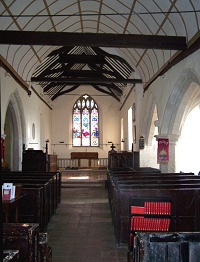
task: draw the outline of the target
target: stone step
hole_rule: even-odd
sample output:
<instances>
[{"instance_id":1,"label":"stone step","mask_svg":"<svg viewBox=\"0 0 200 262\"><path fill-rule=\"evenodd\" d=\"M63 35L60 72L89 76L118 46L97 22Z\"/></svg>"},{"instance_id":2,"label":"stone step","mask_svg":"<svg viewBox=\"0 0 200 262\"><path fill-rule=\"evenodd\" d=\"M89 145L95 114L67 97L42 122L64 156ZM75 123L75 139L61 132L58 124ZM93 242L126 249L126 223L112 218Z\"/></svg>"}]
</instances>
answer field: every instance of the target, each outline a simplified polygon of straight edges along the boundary
<instances>
[{"instance_id":1,"label":"stone step","mask_svg":"<svg viewBox=\"0 0 200 262\"><path fill-rule=\"evenodd\" d=\"M107 178L107 173L104 169L104 171L95 170L73 170L69 171L62 171L62 181L61 186L65 188L68 187L75 187L73 188L80 187L105 187L105 181Z\"/></svg>"},{"instance_id":2,"label":"stone step","mask_svg":"<svg viewBox=\"0 0 200 262\"><path fill-rule=\"evenodd\" d=\"M77 179L75 180L71 179L71 180L70 179L62 181L61 186L61 187L65 188L70 187L105 187L105 181L103 180L81 180Z\"/></svg>"}]
</instances>

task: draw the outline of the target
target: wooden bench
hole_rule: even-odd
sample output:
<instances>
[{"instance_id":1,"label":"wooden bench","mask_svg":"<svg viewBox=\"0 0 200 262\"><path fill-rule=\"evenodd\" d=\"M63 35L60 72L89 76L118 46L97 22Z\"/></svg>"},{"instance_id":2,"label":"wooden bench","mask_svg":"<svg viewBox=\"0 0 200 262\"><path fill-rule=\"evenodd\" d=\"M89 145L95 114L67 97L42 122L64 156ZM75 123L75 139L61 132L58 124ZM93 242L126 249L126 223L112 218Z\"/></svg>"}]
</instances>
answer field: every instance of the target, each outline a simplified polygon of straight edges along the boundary
<instances>
[{"instance_id":1,"label":"wooden bench","mask_svg":"<svg viewBox=\"0 0 200 262\"><path fill-rule=\"evenodd\" d=\"M198 198L200 186L199 185L197 176L191 174L187 177L192 179L191 181L186 179L184 183L184 175L178 174L171 175L171 177L175 177L170 182L164 177L168 174L158 176L158 174L154 174L157 180L160 181L155 183L150 181L152 177L148 179L148 176L139 173L137 178L135 179L136 183L134 185L134 181L128 181L123 185L119 183L112 182L110 185L109 198L110 203L116 239L118 245L127 244L128 242L128 238L130 210L130 197L156 197L160 196L164 197L168 197L172 199L173 211L173 217L170 230L179 231L184 228L189 231L199 230L199 213L196 208L200 208L199 203L199 198ZM185 209L180 209L177 203L182 203L182 201L186 203ZM190 225L187 225L187 222L190 222ZM183 178L180 182L179 180ZM193 178L195 180L192 182ZM177 180L179 182L174 182Z\"/></svg>"},{"instance_id":2,"label":"wooden bench","mask_svg":"<svg viewBox=\"0 0 200 262\"><path fill-rule=\"evenodd\" d=\"M4 199L2 196L2 212L5 216L4 220L5 220L6 223L8 223L10 219L10 215L13 214L13 219L12 217L13 222L18 223L19 217L19 204L22 198L21 191L21 186L20 189L19 195L17 191L19 191L19 187L16 187L16 190L15 197L11 199Z\"/></svg>"},{"instance_id":3,"label":"wooden bench","mask_svg":"<svg viewBox=\"0 0 200 262\"><path fill-rule=\"evenodd\" d=\"M48 182L44 183L41 183L41 181L36 183L28 181L16 180L12 179L12 180L7 179L2 181L7 182L11 182L11 181L16 185L21 185L22 187L22 194L23 196L19 204L19 222L39 223L40 229L40 231L43 231L47 226L50 220L51 214L51 204L49 200L49 186Z\"/></svg>"},{"instance_id":4,"label":"wooden bench","mask_svg":"<svg viewBox=\"0 0 200 262\"><path fill-rule=\"evenodd\" d=\"M6 177L17 176L31 178L36 178L36 179L40 177L41 178L50 178L52 177L54 181L53 180L54 186L54 195L55 207L56 207L60 204L61 198L61 172L40 172L33 172L29 171L24 172L18 171L12 171L8 172L2 172L2 177Z\"/></svg>"},{"instance_id":5,"label":"wooden bench","mask_svg":"<svg viewBox=\"0 0 200 262\"><path fill-rule=\"evenodd\" d=\"M161 180L169 180L176 181L185 180L186 182L190 182L191 179L199 179L199 177L195 176L193 175L195 174L187 173L182 174L178 173L165 173L159 174L155 173L145 173L131 172L122 174L121 172L119 173L110 173L108 176L108 194L111 210L113 209L112 200L113 191L115 187L115 185L120 184L121 186L124 185L129 185L136 184L155 183L153 184L162 183ZM186 179L190 180L186 181ZM179 182L174 182L177 183Z\"/></svg>"},{"instance_id":6,"label":"wooden bench","mask_svg":"<svg viewBox=\"0 0 200 262\"><path fill-rule=\"evenodd\" d=\"M22 191L23 197L20 202L19 209L19 216L20 222L26 222L39 223L41 233L45 228L46 228L60 201L60 174L56 173L45 173L17 172L7 172L2 175L2 182L11 182L17 185L22 185Z\"/></svg>"},{"instance_id":7,"label":"wooden bench","mask_svg":"<svg viewBox=\"0 0 200 262\"><path fill-rule=\"evenodd\" d=\"M129 261L135 262L154 261L159 262L168 261L175 262L173 261L180 262L184 261L191 262L200 262L200 232L169 232L171 233L165 232L161 232L157 233L153 232L137 232L134 238L134 248L133 252L129 256Z\"/></svg>"},{"instance_id":8,"label":"wooden bench","mask_svg":"<svg viewBox=\"0 0 200 262\"><path fill-rule=\"evenodd\" d=\"M24 223L38 223L39 225L39 231L43 233L46 229L48 224L48 220L47 213L44 203L44 193L43 186L39 185L23 185L23 196L20 207L19 214L19 222Z\"/></svg>"},{"instance_id":9,"label":"wooden bench","mask_svg":"<svg viewBox=\"0 0 200 262\"><path fill-rule=\"evenodd\" d=\"M107 173L107 177L108 183L107 181L108 190L109 194L115 184L128 184L132 183L136 181L141 181L142 178L142 182L146 181L148 179L152 180L160 181L160 179L165 180L169 180L192 179L198 179L198 177L191 173L164 173L160 174L154 173L147 173L132 171L121 173L121 171L119 172L109 172Z\"/></svg>"},{"instance_id":10,"label":"wooden bench","mask_svg":"<svg viewBox=\"0 0 200 262\"><path fill-rule=\"evenodd\" d=\"M18 250L18 260L13 260L11 261L28 262L52 262L52 248L48 244L47 233L39 233L39 225L36 223L3 223L3 250Z\"/></svg>"},{"instance_id":11,"label":"wooden bench","mask_svg":"<svg viewBox=\"0 0 200 262\"><path fill-rule=\"evenodd\" d=\"M120 187L116 189L113 204L115 207L113 216L114 220L114 225L116 238L118 245L127 244L128 240L127 236L129 231L130 207L130 198L133 197L167 197L171 199L172 205L172 213L171 218L170 231L200 231L199 221L200 217L199 212L200 206L199 201L200 193L200 189L199 185L172 185L164 185L160 186L156 185L152 185L150 188L146 187L146 188L136 186L128 189L126 188L121 189ZM185 203L182 205L179 203Z\"/></svg>"},{"instance_id":12,"label":"wooden bench","mask_svg":"<svg viewBox=\"0 0 200 262\"><path fill-rule=\"evenodd\" d=\"M168 177L146 177L141 180L142 179L138 177L134 179L128 180L119 180L112 182L112 185L110 189L109 190L109 202L112 203L113 190L118 186L121 188L127 187L126 188L136 186L142 189L143 187L144 189L146 185L147 188L150 188L151 185L156 186L161 186L165 184L171 184L180 186L181 185L187 186L187 184L190 185L191 183L196 185L200 185L200 178L196 176L187 176L182 177L178 176L172 176Z\"/></svg>"},{"instance_id":13,"label":"wooden bench","mask_svg":"<svg viewBox=\"0 0 200 262\"><path fill-rule=\"evenodd\" d=\"M18 262L19 260L19 250L3 250L3 260L1 261L6 262L10 262L8 261L14 262Z\"/></svg>"},{"instance_id":14,"label":"wooden bench","mask_svg":"<svg viewBox=\"0 0 200 262\"><path fill-rule=\"evenodd\" d=\"M122 185L126 185L134 183L134 184L139 183L140 185L142 179L143 184L145 183L162 183L162 181L169 181L173 182L174 181L176 183L175 181L189 181L192 179L194 182L199 180L199 177L191 174L186 174L182 175L178 173L179 174L173 173L175 174L166 173L158 176L158 174L147 174L135 173L134 175L130 174L122 176L113 176L108 178L108 189L110 192L110 188L113 186L118 184Z\"/></svg>"},{"instance_id":15,"label":"wooden bench","mask_svg":"<svg viewBox=\"0 0 200 262\"><path fill-rule=\"evenodd\" d=\"M7 224L3 224L3 250L19 250L19 262L40 262L39 257L39 225L37 224L22 224L18 223L16 224L9 223Z\"/></svg>"}]
</instances>

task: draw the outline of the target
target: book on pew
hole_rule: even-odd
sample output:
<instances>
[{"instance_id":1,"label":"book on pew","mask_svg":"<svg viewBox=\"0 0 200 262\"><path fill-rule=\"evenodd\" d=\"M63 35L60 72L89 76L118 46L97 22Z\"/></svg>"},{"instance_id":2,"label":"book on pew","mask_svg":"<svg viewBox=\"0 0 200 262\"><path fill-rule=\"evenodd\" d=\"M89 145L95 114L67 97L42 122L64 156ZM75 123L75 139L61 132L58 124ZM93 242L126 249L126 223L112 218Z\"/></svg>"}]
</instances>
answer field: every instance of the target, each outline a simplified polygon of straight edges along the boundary
<instances>
[{"instance_id":1,"label":"book on pew","mask_svg":"<svg viewBox=\"0 0 200 262\"><path fill-rule=\"evenodd\" d=\"M12 199L11 198L11 189L2 189L2 199L3 201L8 200Z\"/></svg>"},{"instance_id":2,"label":"book on pew","mask_svg":"<svg viewBox=\"0 0 200 262\"><path fill-rule=\"evenodd\" d=\"M134 236L135 232L143 232L147 231L152 232L165 232L169 231L170 223L171 207L171 203L170 199L166 198L150 198L146 199L140 198L133 198L135 197L131 198L130 209L130 232L129 241L130 247L129 249L131 250L133 239L132 241L132 236Z\"/></svg>"},{"instance_id":3,"label":"book on pew","mask_svg":"<svg viewBox=\"0 0 200 262\"><path fill-rule=\"evenodd\" d=\"M170 215L171 213L171 203L169 202L144 202L144 207L141 207L131 206L131 213L133 213L133 214L137 212L139 214L153 214L166 215ZM142 211L142 213L138 212L141 211Z\"/></svg>"},{"instance_id":4,"label":"book on pew","mask_svg":"<svg viewBox=\"0 0 200 262\"><path fill-rule=\"evenodd\" d=\"M135 206L131 206L131 214L144 214L145 212L145 207Z\"/></svg>"},{"instance_id":5,"label":"book on pew","mask_svg":"<svg viewBox=\"0 0 200 262\"><path fill-rule=\"evenodd\" d=\"M167 231L169 230L170 220L169 218L146 218L142 216L132 216L131 219L131 227L130 225L131 231Z\"/></svg>"},{"instance_id":6,"label":"book on pew","mask_svg":"<svg viewBox=\"0 0 200 262\"><path fill-rule=\"evenodd\" d=\"M11 200L15 198L16 185L15 187L13 184L14 183L3 183L2 188L2 200Z\"/></svg>"}]
</instances>

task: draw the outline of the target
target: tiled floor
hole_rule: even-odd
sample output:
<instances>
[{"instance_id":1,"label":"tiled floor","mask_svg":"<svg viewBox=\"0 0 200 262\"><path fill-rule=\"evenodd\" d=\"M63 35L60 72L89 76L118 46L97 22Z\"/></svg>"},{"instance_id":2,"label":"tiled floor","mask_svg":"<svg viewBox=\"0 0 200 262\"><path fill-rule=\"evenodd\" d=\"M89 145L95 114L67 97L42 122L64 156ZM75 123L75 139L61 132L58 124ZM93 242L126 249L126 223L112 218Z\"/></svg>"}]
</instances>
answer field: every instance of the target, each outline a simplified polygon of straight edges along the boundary
<instances>
[{"instance_id":1,"label":"tiled floor","mask_svg":"<svg viewBox=\"0 0 200 262\"><path fill-rule=\"evenodd\" d=\"M48 227L48 244L53 248L52 257L52 261L57 262L127 262L127 248L116 248L110 211L108 202L107 191L103 184L100 185L93 187L93 186L73 188L67 187L62 188L62 192L61 194L62 198L61 203L56 213L53 217Z\"/></svg>"}]
</instances>

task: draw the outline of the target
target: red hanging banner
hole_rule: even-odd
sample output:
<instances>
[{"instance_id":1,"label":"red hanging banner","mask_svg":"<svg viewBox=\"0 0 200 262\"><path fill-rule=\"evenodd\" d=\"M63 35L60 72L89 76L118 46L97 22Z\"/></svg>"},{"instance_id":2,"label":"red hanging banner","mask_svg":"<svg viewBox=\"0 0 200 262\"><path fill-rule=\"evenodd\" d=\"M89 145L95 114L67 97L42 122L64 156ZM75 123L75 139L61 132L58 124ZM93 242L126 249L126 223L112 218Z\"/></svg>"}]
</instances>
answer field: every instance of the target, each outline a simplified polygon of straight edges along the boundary
<instances>
[{"instance_id":1,"label":"red hanging banner","mask_svg":"<svg viewBox=\"0 0 200 262\"><path fill-rule=\"evenodd\" d=\"M158 145L157 160L158 163L167 163L169 160L169 140L167 139L162 138L158 138Z\"/></svg>"}]
</instances>

